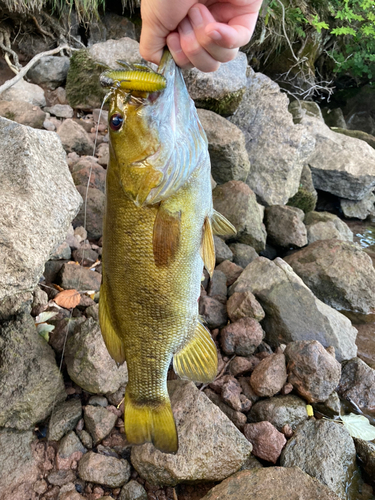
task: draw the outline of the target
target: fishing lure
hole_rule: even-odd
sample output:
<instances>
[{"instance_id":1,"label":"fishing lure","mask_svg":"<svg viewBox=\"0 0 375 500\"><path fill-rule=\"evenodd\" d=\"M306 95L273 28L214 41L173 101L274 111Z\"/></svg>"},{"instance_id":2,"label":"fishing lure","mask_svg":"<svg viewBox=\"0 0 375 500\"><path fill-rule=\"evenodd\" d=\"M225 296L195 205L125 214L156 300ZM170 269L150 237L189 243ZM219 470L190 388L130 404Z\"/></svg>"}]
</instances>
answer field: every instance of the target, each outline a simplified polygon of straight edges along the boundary
<instances>
[{"instance_id":1,"label":"fishing lure","mask_svg":"<svg viewBox=\"0 0 375 500\"><path fill-rule=\"evenodd\" d=\"M166 87L166 78L162 75L154 71L147 66L140 64L136 64L130 65L122 61L116 61L127 69L123 70L108 70L101 74L100 79L101 86L107 88L119 88L126 91L131 91L154 92L162 90Z\"/></svg>"}]
</instances>

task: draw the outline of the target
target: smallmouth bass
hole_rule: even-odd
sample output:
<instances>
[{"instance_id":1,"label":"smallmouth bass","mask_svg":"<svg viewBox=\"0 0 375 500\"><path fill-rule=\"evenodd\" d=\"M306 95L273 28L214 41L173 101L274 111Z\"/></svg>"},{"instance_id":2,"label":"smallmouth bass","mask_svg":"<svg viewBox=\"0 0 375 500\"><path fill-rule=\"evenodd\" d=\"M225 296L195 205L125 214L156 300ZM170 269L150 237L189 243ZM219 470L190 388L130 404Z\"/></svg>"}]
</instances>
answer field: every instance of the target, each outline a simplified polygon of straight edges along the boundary
<instances>
[{"instance_id":1,"label":"smallmouth bass","mask_svg":"<svg viewBox=\"0 0 375 500\"><path fill-rule=\"evenodd\" d=\"M111 356L118 363L127 362L129 379L125 394L125 431L128 441L135 444L152 442L160 451L174 453L178 450L178 437L166 385L168 368L172 360L175 372L182 378L205 383L214 380L217 370L217 351L209 332L199 320L198 305L203 264L212 275L215 263L213 234L230 234L236 231L225 218L213 210L212 201L209 157L206 137L180 71L176 66L169 52L165 51L154 80L158 82L165 77L165 90L150 93L150 86L144 89L136 72L127 74L126 91L120 81L114 82L110 92L109 115L110 156L106 182L106 202L103 232L103 279L100 292L99 319L104 341ZM108 86L108 71L103 86ZM128 91L133 82L136 90Z\"/></svg>"}]
</instances>

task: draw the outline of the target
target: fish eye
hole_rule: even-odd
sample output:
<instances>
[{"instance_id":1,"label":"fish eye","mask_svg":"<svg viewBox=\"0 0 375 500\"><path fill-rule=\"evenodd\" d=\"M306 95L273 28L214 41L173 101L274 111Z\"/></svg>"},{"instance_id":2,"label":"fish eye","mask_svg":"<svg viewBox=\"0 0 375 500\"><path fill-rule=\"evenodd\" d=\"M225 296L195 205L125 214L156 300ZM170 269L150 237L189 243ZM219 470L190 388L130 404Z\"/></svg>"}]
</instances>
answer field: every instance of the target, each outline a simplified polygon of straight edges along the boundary
<instances>
[{"instance_id":1,"label":"fish eye","mask_svg":"<svg viewBox=\"0 0 375 500\"><path fill-rule=\"evenodd\" d=\"M114 131L118 131L120 129L122 125L124 120L122 115L119 113L115 113L115 114L111 116L109 123L110 128Z\"/></svg>"}]
</instances>

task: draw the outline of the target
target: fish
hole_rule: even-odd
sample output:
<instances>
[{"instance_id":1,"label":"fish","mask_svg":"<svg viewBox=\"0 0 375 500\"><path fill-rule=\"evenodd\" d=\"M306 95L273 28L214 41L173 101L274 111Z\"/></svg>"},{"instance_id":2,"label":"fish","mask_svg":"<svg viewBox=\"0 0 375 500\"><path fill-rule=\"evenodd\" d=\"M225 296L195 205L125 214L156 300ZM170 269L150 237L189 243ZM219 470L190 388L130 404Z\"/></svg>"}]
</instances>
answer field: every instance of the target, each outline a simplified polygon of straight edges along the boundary
<instances>
[{"instance_id":1,"label":"fish","mask_svg":"<svg viewBox=\"0 0 375 500\"><path fill-rule=\"evenodd\" d=\"M199 121L195 106L188 93L180 70L176 65L169 51L165 50L154 79L155 85L145 89L136 70L126 76L130 84L126 89L117 84L110 84L106 72L103 85L110 88L108 121L110 154L106 180L106 197L103 230L102 276L99 305L99 319L103 338L109 353L118 364L127 363L128 381L125 392L125 433L128 441L133 444L153 443L156 448L165 453L176 453L178 449L178 436L167 388L167 373L172 361L174 370L179 377L196 382L207 383L215 379L217 372L217 351L210 334L199 317L198 304L204 265L212 277L215 264L215 255L213 234L226 235L235 233L235 228L220 214L213 209L211 187L210 164L206 135ZM166 81L163 89L157 88L162 78Z\"/></svg>"}]
</instances>

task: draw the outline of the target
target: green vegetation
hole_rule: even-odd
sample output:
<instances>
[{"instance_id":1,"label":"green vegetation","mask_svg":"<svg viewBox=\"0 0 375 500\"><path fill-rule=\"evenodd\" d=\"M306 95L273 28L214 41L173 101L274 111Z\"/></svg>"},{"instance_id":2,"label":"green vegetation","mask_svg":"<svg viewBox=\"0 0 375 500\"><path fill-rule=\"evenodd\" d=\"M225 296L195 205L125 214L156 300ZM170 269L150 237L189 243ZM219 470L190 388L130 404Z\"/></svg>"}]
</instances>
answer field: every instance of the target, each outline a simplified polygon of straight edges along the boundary
<instances>
[{"instance_id":1,"label":"green vegetation","mask_svg":"<svg viewBox=\"0 0 375 500\"><path fill-rule=\"evenodd\" d=\"M316 194L311 192L304 187L300 186L297 193L292 197L288 200L287 205L295 207L300 209L307 213L314 210L316 205L317 199Z\"/></svg>"}]
</instances>

